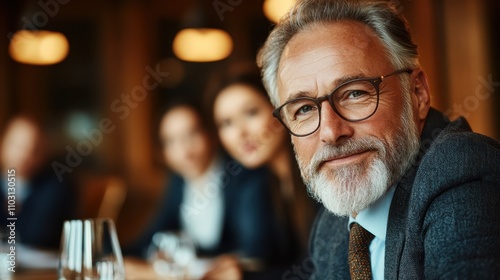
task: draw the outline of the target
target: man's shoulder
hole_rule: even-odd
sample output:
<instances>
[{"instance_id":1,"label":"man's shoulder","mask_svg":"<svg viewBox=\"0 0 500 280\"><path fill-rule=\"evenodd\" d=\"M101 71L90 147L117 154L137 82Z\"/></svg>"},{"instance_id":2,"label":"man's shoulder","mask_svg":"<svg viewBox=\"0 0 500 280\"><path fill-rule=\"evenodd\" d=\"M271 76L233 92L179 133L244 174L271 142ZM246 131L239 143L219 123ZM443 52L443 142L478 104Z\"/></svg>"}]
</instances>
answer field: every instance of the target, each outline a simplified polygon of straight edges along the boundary
<instances>
[{"instance_id":1,"label":"man's shoulder","mask_svg":"<svg viewBox=\"0 0 500 280\"><path fill-rule=\"evenodd\" d=\"M482 135L468 131L449 129L445 129L439 134L422 159L418 167L409 198L407 219L403 219L406 229L406 242L400 266L408 271L412 268L425 274L429 278L454 278L458 275L492 275L491 263L498 260L500 244L498 238L500 218L497 213L500 195L500 146L497 141ZM414 258L408 257L421 255L420 264L415 263Z\"/></svg>"},{"instance_id":2,"label":"man's shoulder","mask_svg":"<svg viewBox=\"0 0 500 280\"><path fill-rule=\"evenodd\" d=\"M500 143L495 140L483 135L468 131L446 128L436 138L426 152L420 161L413 184L412 191L412 200L418 204L422 204L447 191L453 190L456 186L468 185L469 187L480 186L500 186ZM500 188L496 189L500 192Z\"/></svg>"},{"instance_id":3,"label":"man's shoulder","mask_svg":"<svg viewBox=\"0 0 500 280\"><path fill-rule=\"evenodd\" d=\"M500 142L487 136L468 130L459 128L465 120L461 118L453 122L443 129L442 129L433 142L428 152L443 150L452 150L458 154L465 152L473 152L476 150L490 149L498 154L500 151ZM456 149L460 148L460 150Z\"/></svg>"},{"instance_id":4,"label":"man's shoulder","mask_svg":"<svg viewBox=\"0 0 500 280\"><path fill-rule=\"evenodd\" d=\"M500 149L500 142L486 136L469 131L463 131L451 129L444 129L435 140L421 160L417 173L417 179L425 179L434 181L436 183L450 181L466 181L472 177L476 178L489 177L493 176L500 180Z\"/></svg>"}]
</instances>

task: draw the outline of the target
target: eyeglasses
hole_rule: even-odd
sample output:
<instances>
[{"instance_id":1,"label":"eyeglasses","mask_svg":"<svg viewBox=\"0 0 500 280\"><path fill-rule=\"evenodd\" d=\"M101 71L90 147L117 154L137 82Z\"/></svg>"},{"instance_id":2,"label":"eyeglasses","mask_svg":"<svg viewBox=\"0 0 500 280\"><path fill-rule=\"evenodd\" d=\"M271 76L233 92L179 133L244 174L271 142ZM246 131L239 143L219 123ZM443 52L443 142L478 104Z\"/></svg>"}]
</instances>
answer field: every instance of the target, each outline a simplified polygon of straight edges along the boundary
<instances>
[{"instance_id":1,"label":"eyeglasses","mask_svg":"<svg viewBox=\"0 0 500 280\"><path fill-rule=\"evenodd\" d=\"M335 112L343 119L352 122L362 121L370 117L376 112L379 102L379 84L386 78L393 75L405 73L410 74L414 71L410 69L399 70L387 75L373 78L360 78L348 81L337 86L332 93L318 98L304 97L296 98L288 101L273 111L273 116L277 118L293 136L304 137L316 132L320 126L321 120L321 105L323 101L327 100Z\"/></svg>"}]
</instances>

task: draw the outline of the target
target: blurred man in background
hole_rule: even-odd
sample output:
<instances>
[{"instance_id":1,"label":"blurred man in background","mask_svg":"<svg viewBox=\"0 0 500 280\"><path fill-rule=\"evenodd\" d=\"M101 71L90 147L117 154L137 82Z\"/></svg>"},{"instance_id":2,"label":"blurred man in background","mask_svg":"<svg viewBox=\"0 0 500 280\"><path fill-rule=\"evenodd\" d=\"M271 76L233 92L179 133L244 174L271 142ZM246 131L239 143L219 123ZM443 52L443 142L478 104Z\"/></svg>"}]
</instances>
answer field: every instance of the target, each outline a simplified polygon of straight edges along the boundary
<instances>
[{"instance_id":1,"label":"blurred man in background","mask_svg":"<svg viewBox=\"0 0 500 280\"><path fill-rule=\"evenodd\" d=\"M0 217L2 224L2 230L7 230L6 225L10 223L7 218L18 218L15 222L15 245L21 244L30 248L39 249L57 250L59 245L63 221L74 217L76 201L76 192L67 179L61 182L57 178L49 163L49 150L47 136L41 125L36 121L27 117L20 116L12 119L7 125L1 137L0 162L1 169L0 194L1 207L0 212Z\"/></svg>"}]
</instances>

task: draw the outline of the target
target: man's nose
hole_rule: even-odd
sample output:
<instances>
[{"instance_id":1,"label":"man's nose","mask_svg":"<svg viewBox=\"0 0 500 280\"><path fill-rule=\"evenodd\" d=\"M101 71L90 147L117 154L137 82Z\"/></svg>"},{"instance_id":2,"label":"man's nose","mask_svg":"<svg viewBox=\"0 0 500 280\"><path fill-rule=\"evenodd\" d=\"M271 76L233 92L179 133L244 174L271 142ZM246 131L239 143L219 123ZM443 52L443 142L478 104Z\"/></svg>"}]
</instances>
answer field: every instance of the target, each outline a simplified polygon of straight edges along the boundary
<instances>
[{"instance_id":1,"label":"man's nose","mask_svg":"<svg viewBox=\"0 0 500 280\"><path fill-rule=\"evenodd\" d=\"M338 115L333 108L329 102L325 100L322 105L320 117L320 126L319 130L320 136L320 140L325 143L329 143L334 144L342 141L353 136L354 130L351 122L345 120Z\"/></svg>"}]
</instances>

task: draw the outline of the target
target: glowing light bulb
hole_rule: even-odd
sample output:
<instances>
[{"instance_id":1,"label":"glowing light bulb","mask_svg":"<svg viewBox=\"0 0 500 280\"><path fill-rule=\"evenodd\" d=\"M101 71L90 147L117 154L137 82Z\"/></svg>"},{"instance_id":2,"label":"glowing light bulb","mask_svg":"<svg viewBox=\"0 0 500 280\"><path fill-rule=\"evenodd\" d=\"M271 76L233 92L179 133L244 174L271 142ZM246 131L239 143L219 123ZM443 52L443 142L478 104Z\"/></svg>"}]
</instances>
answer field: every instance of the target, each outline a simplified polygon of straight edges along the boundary
<instances>
[{"instance_id":1,"label":"glowing light bulb","mask_svg":"<svg viewBox=\"0 0 500 280\"><path fill-rule=\"evenodd\" d=\"M62 33L42 30L38 31L20 30L13 35L9 48L10 56L16 61L21 63L39 65L47 65L59 63L65 59L69 51L69 44L66 38Z\"/></svg>"},{"instance_id":2,"label":"glowing light bulb","mask_svg":"<svg viewBox=\"0 0 500 280\"><path fill-rule=\"evenodd\" d=\"M263 10L266 17L271 21L275 23L277 23L281 17L287 13L291 7L295 4L296 0L265 0L264 4L263 5Z\"/></svg>"},{"instance_id":3,"label":"glowing light bulb","mask_svg":"<svg viewBox=\"0 0 500 280\"><path fill-rule=\"evenodd\" d=\"M173 43L173 50L176 56L182 60L194 62L207 62L220 60L228 57L231 53L233 48L233 44L231 36L223 30L210 28L188 28L180 31L175 37Z\"/></svg>"}]
</instances>

